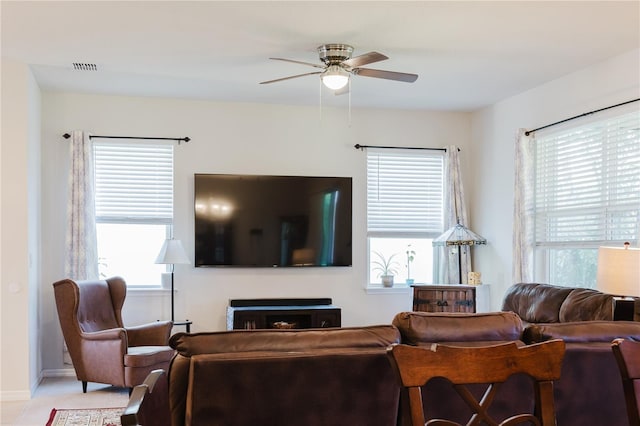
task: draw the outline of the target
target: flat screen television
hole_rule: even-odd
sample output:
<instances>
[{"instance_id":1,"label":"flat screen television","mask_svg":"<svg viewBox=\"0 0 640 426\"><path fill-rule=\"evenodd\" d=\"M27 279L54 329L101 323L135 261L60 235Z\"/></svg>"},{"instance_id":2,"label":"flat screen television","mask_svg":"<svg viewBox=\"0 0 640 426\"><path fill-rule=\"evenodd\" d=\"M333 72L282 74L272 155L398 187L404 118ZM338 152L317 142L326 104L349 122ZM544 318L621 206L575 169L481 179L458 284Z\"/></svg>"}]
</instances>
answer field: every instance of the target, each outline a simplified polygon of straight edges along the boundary
<instances>
[{"instance_id":1,"label":"flat screen television","mask_svg":"<svg viewBox=\"0 0 640 426\"><path fill-rule=\"evenodd\" d=\"M233 266L238 267L331 267L352 265L352 177L275 176L215 174L194 174L195 250L195 267Z\"/></svg>"}]
</instances>

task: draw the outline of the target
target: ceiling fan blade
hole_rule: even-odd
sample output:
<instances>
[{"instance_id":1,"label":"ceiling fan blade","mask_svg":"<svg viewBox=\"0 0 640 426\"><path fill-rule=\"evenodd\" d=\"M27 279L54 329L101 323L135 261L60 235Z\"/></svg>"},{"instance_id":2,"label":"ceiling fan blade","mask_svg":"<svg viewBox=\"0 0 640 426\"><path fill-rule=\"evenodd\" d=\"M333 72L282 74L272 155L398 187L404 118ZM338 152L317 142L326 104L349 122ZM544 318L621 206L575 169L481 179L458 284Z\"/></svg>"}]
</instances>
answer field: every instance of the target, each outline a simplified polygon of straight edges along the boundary
<instances>
[{"instance_id":1,"label":"ceiling fan blade","mask_svg":"<svg viewBox=\"0 0 640 426\"><path fill-rule=\"evenodd\" d=\"M324 69L326 67L324 65L316 64L300 61L283 58L269 58L269 59L288 62L294 63L311 66L313 67L320 68Z\"/></svg>"},{"instance_id":2,"label":"ceiling fan blade","mask_svg":"<svg viewBox=\"0 0 640 426\"><path fill-rule=\"evenodd\" d=\"M266 81L261 82L258 84L268 84L281 81L297 78L309 75L320 74L322 73L318 71L316 72L312 72L291 76L277 79Z\"/></svg>"},{"instance_id":3,"label":"ceiling fan blade","mask_svg":"<svg viewBox=\"0 0 640 426\"><path fill-rule=\"evenodd\" d=\"M388 57L384 55L377 52L368 52L370 53L363 54L346 60L341 63L348 67L352 68L364 65L389 59Z\"/></svg>"},{"instance_id":4,"label":"ceiling fan blade","mask_svg":"<svg viewBox=\"0 0 640 426\"><path fill-rule=\"evenodd\" d=\"M413 82L417 80L418 76L417 74L414 74L397 72L380 70L364 68L357 68L351 71L353 74L371 77L393 80L405 82Z\"/></svg>"}]
</instances>

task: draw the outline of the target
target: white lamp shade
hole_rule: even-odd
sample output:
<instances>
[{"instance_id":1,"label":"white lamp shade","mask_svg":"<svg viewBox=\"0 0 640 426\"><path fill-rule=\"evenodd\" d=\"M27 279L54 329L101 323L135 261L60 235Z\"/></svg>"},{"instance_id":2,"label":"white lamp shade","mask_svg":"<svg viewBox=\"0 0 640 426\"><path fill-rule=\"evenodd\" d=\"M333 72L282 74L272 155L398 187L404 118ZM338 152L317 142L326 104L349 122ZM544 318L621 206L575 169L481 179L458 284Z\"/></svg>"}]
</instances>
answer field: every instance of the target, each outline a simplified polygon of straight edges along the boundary
<instances>
[{"instance_id":1,"label":"white lamp shade","mask_svg":"<svg viewBox=\"0 0 640 426\"><path fill-rule=\"evenodd\" d=\"M321 74L321 78L324 85L328 88L332 90L338 90L342 88L348 84L349 78L349 73L339 66L337 65L331 65Z\"/></svg>"},{"instance_id":2,"label":"white lamp shade","mask_svg":"<svg viewBox=\"0 0 640 426\"><path fill-rule=\"evenodd\" d=\"M189 260L180 240L172 239L166 239L156 259L155 264L190 264Z\"/></svg>"},{"instance_id":3,"label":"white lamp shade","mask_svg":"<svg viewBox=\"0 0 640 426\"><path fill-rule=\"evenodd\" d=\"M618 296L629 296L640 297L640 248L606 247L599 247L598 254L597 281L597 286L602 292Z\"/></svg>"}]
</instances>

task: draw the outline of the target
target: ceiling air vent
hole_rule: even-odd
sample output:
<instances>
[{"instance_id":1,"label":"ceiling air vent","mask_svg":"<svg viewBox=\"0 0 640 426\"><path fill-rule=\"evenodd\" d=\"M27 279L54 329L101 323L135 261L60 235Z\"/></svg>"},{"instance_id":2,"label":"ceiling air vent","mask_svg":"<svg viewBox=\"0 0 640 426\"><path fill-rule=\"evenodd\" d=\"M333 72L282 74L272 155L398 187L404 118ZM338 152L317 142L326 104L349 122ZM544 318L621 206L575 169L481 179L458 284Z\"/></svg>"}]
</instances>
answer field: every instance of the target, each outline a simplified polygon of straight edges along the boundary
<instances>
[{"instance_id":1,"label":"ceiling air vent","mask_svg":"<svg viewBox=\"0 0 640 426\"><path fill-rule=\"evenodd\" d=\"M73 66L74 70L85 71L97 71L97 66L96 64L88 63L81 63L75 62L77 63L73 63Z\"/></svg>"}]
</instances>

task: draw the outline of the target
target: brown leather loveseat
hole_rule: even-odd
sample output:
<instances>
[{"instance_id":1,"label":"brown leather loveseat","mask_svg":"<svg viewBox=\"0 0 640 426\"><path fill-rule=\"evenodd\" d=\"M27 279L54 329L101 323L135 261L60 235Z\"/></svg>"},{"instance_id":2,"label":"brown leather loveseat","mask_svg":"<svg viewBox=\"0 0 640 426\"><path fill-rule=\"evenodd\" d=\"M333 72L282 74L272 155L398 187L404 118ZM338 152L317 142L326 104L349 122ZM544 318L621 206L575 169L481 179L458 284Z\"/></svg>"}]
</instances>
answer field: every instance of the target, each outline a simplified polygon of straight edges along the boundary
<instances>
[{"instance_id":1,"label":"brown leather loveseat","mask_svg":"<svg viewBox=\"0 0 640 426\"><path fill-rule=\"evenodd\" d=\"M640 322L630 321L613 321L617 300L611 295L590 289L562 287L536 283L519 283L510 287L505 294L502 310L515 312L521 317L525 325L522 340L528 344L559 338L565 341L566 349L561 378L555 384L556 408L558 425L592 425L627 426L622 383L616 362L611 349L611 342L617 338L627 338L640 339Z\"/></svg>"},{"instance_id":2,"label":"brown leather loveseat","mask_svg":"<svg viewBox=\"0 0 640 426\"><path fill-rule=\"evenodd\" d=\"M560 323L582 321L612 321L616 304L614 296L591 289L564 287L538 283L518 283L508 288L503 299L502 311L511 311L517 313L525 324L530 323Z\"/></svg>"},{"instance_id":3,"label":"brown leather loveseat","mask_svg":"<svg viewBox=\"0 0 640 426\"><path fill-rule=\"evenodd\" d=\"M628 426L621 378L611 348L611 341L616 337L640 339L640 322L620 321L583 321L529 324L520 321L519 316L512 312L477 314L455 314L412 312L404 312L396 315L393 322L400 330L403 342L416 345L428 345L432 343L442 343L458 345L472 345L496 343L507 340L517 340L519 344L530 344L558 338L565 340L566 348L561 377L554 385L555 405L558 426ZM450 385L444 382L433 381L423 389L425 396L425 411L431 418L440 416L458 421L465 421L467 409L457 401ZM527 378L514 376L500 390L490 411L503 418L516 412L523 411L532 404L533 395L521 395L522 381Z\"/></svg>"},{"instance_id":4,"label":"brown leather loveseat","mask_svg":"<svg viewBox=\"0 0 640 426\"><path fill-rule=\"evenodd\" d=\"M216 425L303 425L332 426L360 424L386 426L395 426L399 397L399 386L386 356L386 347L401 340L397 329L390 325L368 327L301 330L245 330L191 334L179 333L171 337L170 344L177 352L168 372L171 419L171 426Z\"/></svg>"}]
</instances>

